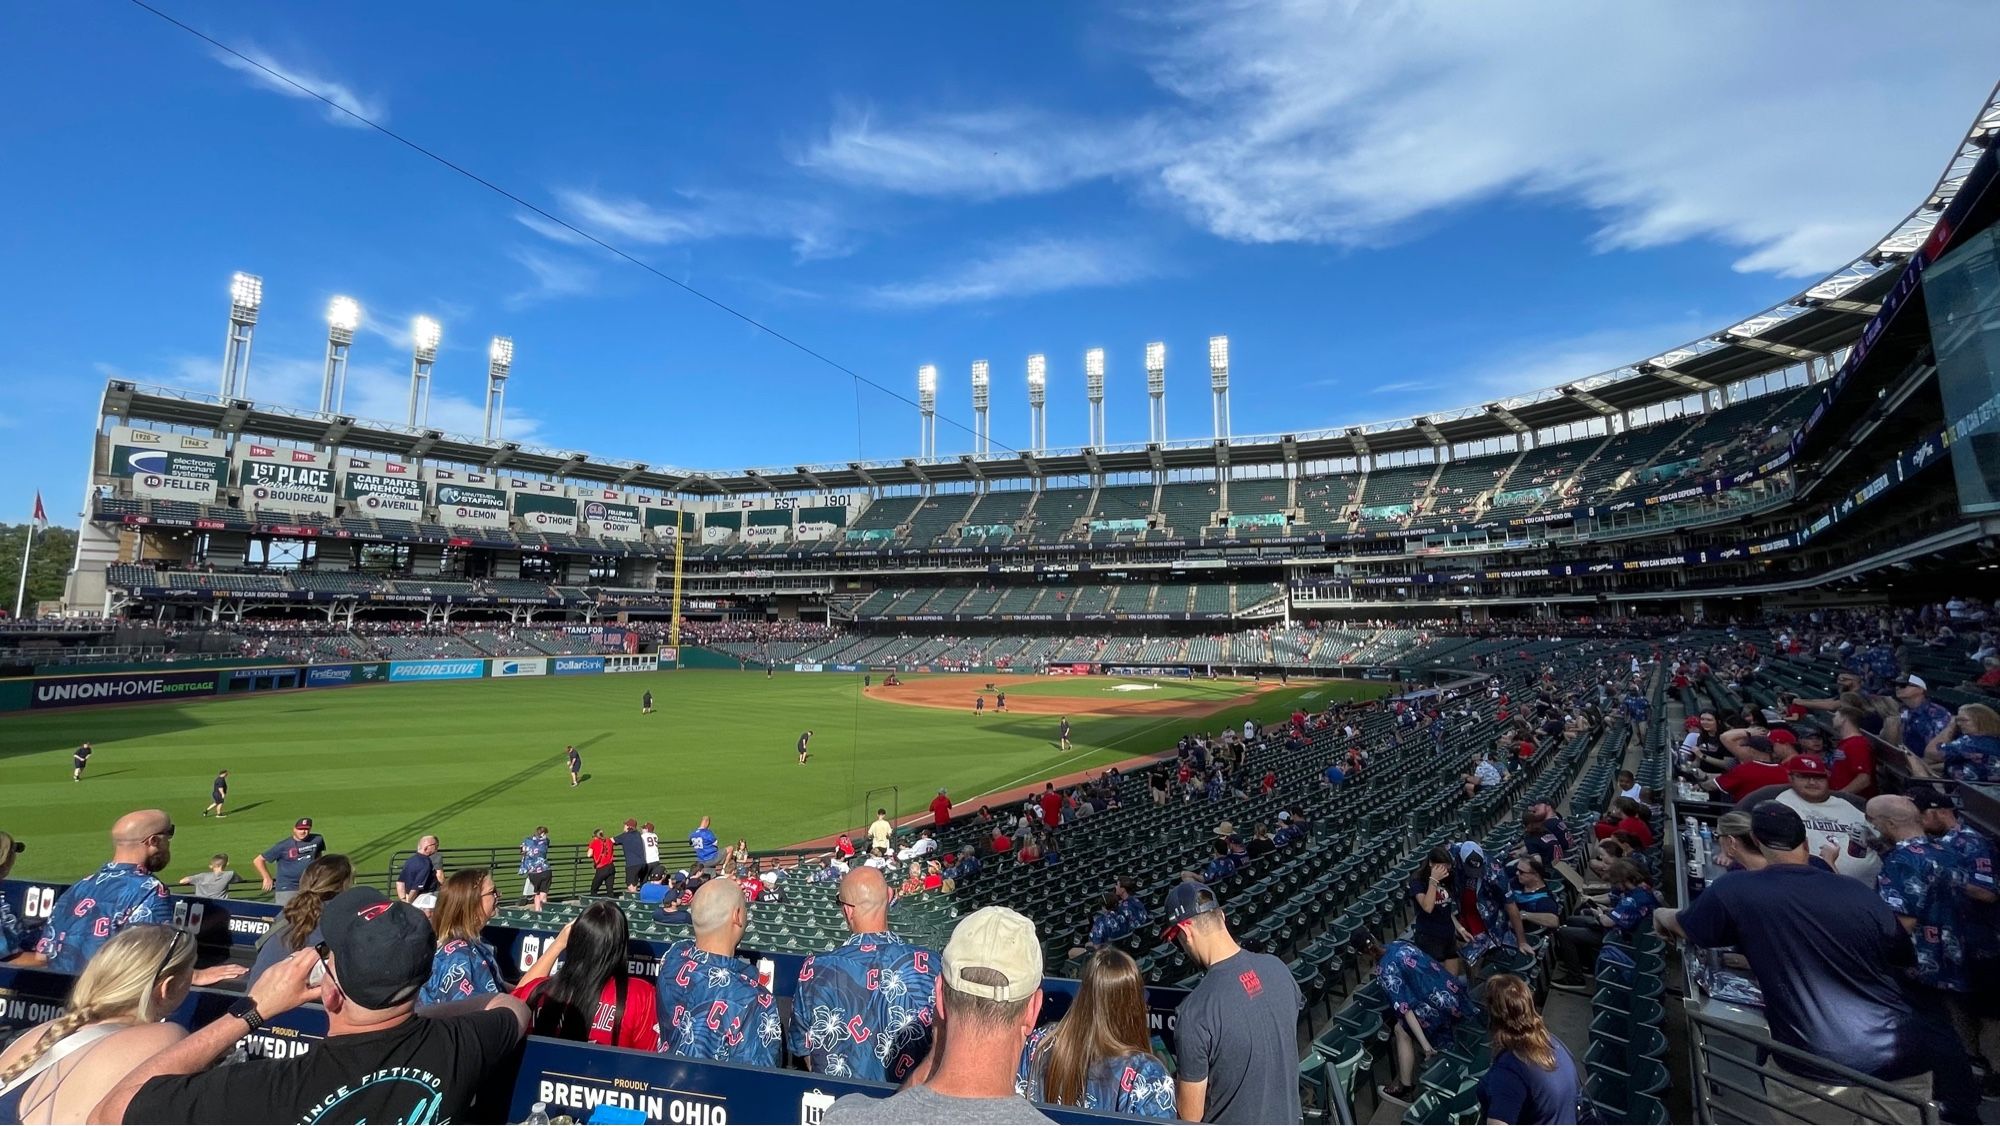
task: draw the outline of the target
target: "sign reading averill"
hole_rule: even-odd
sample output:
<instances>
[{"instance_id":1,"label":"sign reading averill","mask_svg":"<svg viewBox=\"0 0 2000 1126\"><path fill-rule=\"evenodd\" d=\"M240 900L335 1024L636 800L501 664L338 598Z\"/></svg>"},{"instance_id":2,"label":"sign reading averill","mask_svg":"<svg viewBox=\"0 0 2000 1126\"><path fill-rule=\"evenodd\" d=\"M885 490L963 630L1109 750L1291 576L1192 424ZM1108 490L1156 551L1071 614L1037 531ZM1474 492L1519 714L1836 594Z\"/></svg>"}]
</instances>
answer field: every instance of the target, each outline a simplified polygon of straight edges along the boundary
<instances>
[{"instance_id":1,"label":"sign reading averill","mask_svg":"<svg viewBox=\"0 0 2000 1126\"><path fill-rule=\"evenodd\" d=\"M110 474L129 480L132 496L214 503L219 489L228 479L228 464L224 442L215 438L119 426L112 428Z\"/></svg>"},{"instance_id":2,"label":"sign reading averill","mask_svg":"<svg viewBox=\"0 0 2000 1126\"><path fill-rule=\"evenodd\" d=\"M238 477L245 505L251 509L332 515L334 508L334 482L330 455L316 451L250 443L241 447Z\"/></svg>"},{"instance_id":3,"label":"sign reading averill","mask_svg":"<svg viewBox=\"0 0 2000 1126\"><path fill-rule=\"evenodd\" d=\"M549 481L509 478L507 484L512 500L512 512L521 519L524 530L573 535L578 532L577 501L563 493L563 485Z\"/></svg>"},{"instance_id":4,"label":"sign reading averill","mask_svg":"<svg viewBox=\"0 0 2000 1126\"><path fill-rule=\"evenodd\" d=\"M403 520L417 522L423 520L426 497L425 487L414 468L404 463L348 456L342 459L342 496L349 514Z\"/></svg>"}]
</instances>

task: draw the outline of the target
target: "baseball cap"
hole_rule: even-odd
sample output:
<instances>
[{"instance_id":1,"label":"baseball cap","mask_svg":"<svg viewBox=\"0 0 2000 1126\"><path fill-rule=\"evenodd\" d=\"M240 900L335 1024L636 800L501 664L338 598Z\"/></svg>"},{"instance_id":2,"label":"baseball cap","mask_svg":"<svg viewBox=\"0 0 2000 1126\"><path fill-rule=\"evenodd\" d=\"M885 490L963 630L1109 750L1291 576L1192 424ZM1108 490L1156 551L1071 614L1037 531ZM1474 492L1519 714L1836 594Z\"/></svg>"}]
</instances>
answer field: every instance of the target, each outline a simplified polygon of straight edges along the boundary
<instances>
[{"instance_id":1,"label":"baseball cap","mask_svg":"<svg viewBox=\"0 0 2000 1126\"><path fill-rule=\"evenodd\" d=\"M1806 830L1802 819L1796 811L1779 801L1771 800L1759 803L1752 811L1750 830L1754 839L1762 846L1781 851L1802 847L1806 840Z\"/></svg>"},{"instance_id":2,"label":"baseball cap","mask_svg":"<svg viewBox=\"0 0 2000 1126\"><path fill-rule=\"evenodd\" d=\"M624 828L629 831L638 829L638 824L636 819L627 818L624 823Z\"/></svg>"},{"instance_id":3,"label":"baseball cap","mask_svg":"<svg viewBox=\"0 0 2000 1126\"><path fill-rule=\"evenodd\" d=\"M1912 674L1896 678L1894 684L1898 687L1914 687L1927 691L1928 687L1927 682L1919 675Z\"/></svg>"},{"instance_id":4,"label":"baseball cap","mask_svg":"<svg viewBox=\"0 0 2000 1126\"><path fill-rule=\"evenodd\" d=\"M1025 916L1007 907L989 906L972 913L958 923L942 953L945 982L955 992L1003 1003L1024 1001L1040 988L1043 976L1042 948L1033 923ZM982 970L987 980L971 980L966 977L967 970Z\"/></svg>"},{"instance_id":5,"label":"baseball cap","mask_svg":"<svg viewBox=\"0 0 2000 1126\"><path fill-rule=\"evenodd\" d=\"M313 820L309 817L297 819L294 827L298 829L311 829L313 826Z\"/></svg>"},{"instance_id":6,"label":"baseball cap","mask_svg":"<svg viewBox=\"0 0 2000 1126\"><path fill-rule=\"evenodd\" d=\"M1816 757L1804 755L1799 755L1792 758L1786 763L1789 773L1796 775L1807 775L1830 776L1830 770Z\"/></svg>"},{"instance_id":7,"label":"baseball cap","mask_svg":"<svg viewBox=\"0 0 2000 1126\"><path fill-rule=\"evenodd\" d=\"M1798 737L1793 731L1787 728L1776 728L1771 730L1766 742L1773 746L1780 744L1796 745Z\"/></svg>"},{"instance_id":8,"label":"baseball cap","mask_svg":"<svg viewBox=\"0 0 2000 1126\"><path fill-rule=\"evenodd\" d=\"M1790 730L1796 740L1816 739L1824 742L1827 737L1826 730L1814 724L1800 724Z\"/></svg>"},{"instance_id":9,"label":"baseball cap","mask_svg":"<svg viewBox=\"0 0 2000 1126\"><path fill-rule=\"evenodd\" d=\"M1956 809L1955 805L1950 795L1935 787L1929 786L1919 786L1906 790L1906 795L1919 810L1938 809Z\"/></svg>"},{"instance_id":10,"label":"baseball cap","mask_svg":"<svg viewBox=\"0 0 2000 1126\"><path fill-rule=\"evenodd\" d=\"M1169 941L1186 925L1198 915L1220 910L1220 905L1214 893L1206 884L1196 880L1185 880L1173 888L1167 898L1165 908L1167 924L1163 931L1163 938Z\"/></svg>"},{"instance_id":11,"label":"baseball cap","mask_svg":"<svg viewBox=\"0 0 2000 1126\"><path fill-rule=\"evenodd\" d=\"M386 898L377 888L358 886L341 893L326 904L320 926L335 961L334 975L343 993L364 1009L385 1010L412 998L431 974L435 937L430 923L416 907Z\"/></svg>"}]
</instances>

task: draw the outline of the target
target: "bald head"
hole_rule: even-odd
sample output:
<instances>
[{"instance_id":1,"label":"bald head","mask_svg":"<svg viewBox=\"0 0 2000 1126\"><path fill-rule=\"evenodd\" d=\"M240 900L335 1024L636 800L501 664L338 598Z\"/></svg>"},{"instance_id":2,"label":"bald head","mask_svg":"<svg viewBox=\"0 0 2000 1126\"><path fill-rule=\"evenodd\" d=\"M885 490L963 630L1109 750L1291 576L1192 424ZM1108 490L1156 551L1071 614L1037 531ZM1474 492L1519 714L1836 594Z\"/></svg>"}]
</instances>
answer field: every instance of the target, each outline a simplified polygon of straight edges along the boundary
<instances>
[{"instance_id":1,"label":"bald head","mask_svg":"<svg viewBox=\"0 0 2000 1126\"><path fill-rule=\"evenodd\" d=\"M854 933L887 930L887 912L890 894L886 879L878 869L860 866L842 878L838 886L839 899L846 911L849 928Z\"/></svg>"},{"instance_id":2,"label":"bald head","mask_svg":"<svg viewBox=\"0 0 2000 1126\"><path fill-rule=\"evenodd\" d=\"M740 884L733 879L719 878L708 881L695 894L689 910L697 939L719 932L726 931L739 922L739 915L745 908L745 898ZM729 937L733 954L734 934Z\"/></svg>"},{"instance_id":3,"label":"bald head","mask_svg":"<svg viewBox=\"0 0 2000 1126\"><path fill-rule=\"evenodd\" d=\"M173 825L170 817L164 810L146 809L127 813L115 823L110 834L115 862L136 864L150 871L160 871L171 860L170 841Z\"/></svg>"},{"instance_id":4,"label":"bald head","mask_svg":"<svg viewBox=\"0 0 2000 1126\"><path fill-rule=\"evenodd\" d=\"M1866 817L1886 836L1898 841L1921 835L1923 831L1920 812L1909 798L1899 795L1881 795L1869 800L1866 806Z\"/></svg>"}]
</instances>

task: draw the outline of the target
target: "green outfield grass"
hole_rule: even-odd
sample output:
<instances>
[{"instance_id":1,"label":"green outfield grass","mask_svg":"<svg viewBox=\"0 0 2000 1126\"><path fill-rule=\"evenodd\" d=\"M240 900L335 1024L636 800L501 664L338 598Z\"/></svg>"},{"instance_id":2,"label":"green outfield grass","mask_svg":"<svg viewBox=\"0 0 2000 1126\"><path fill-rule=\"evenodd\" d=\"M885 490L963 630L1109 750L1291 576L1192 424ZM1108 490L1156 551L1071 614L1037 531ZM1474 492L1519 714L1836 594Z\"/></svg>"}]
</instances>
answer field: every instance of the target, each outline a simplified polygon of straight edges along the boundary
<instances>
[{"instance_id":1,"label":"green outfield grass","mask_svg":"<svg viewBox=\"0 0 2000 1126\"><path fill-rule=\"evenodd\" d=\"M1183 731L1280 718L1303 696L1320 708L1338 699L1379 694L1383 686L1344 682L1301 683L1200 721L1151 717L1075 717L1072 752L1055 747L1055 717L1019 715L981 717L865 699L857 675L688 671L671 673L354 687L205 701L45 713L0 719L0 828L28 843L14 875L64 880L92 870L108 856L107 829L119 813L152 805L168 809L177 823L171 878L198 870L219 850L248 875L251 856L286 835L296 817L311 816L332 847L370 874L385 871L390 854L435 831L448 847L506 844L547 823L556 842L580 842L594 826L613 831L628 816L655 821L666 839L677 839L707 813L724 841L745 837L753 848L776 848L859 824L866 791L897 785L903 813L918 811L945 784L958 800L1170 747ZM231 770L231 816L221 823L200 817L214 773ZM1106 679L1051 680L1034 687L1105 700ZM82 784L70 780L70 750L87 739L97 751ZM581 747L586 780L573 791L562 763L565 743ZM797 766L793 743L806 727L814 730L812 762ZM657 698L654 716L639 714L639 696L650 688ZM976 674L963 677L970 693L983 683Z\"/></svg>"}]
</instances>

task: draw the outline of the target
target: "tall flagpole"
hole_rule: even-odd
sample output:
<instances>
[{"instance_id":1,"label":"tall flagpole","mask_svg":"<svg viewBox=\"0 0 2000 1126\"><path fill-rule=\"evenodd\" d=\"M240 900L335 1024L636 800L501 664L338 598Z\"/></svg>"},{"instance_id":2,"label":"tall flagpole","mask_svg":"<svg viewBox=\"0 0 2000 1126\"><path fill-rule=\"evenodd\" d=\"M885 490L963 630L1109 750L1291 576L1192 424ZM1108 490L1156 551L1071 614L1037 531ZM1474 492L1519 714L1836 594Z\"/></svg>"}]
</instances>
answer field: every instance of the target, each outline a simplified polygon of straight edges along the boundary
<instances>
[{"instance_id":1,"label":"tall flagpole","mask_svg":"<svg viewBox=\"0 0 2000 1126\"><path fill-rule=\"evenodd\" d=\"M27 526L27 540L22 559L13 614L16 621L21 619L29 564L36 527L31 521Z\"/></svg>"}]
</instances>

